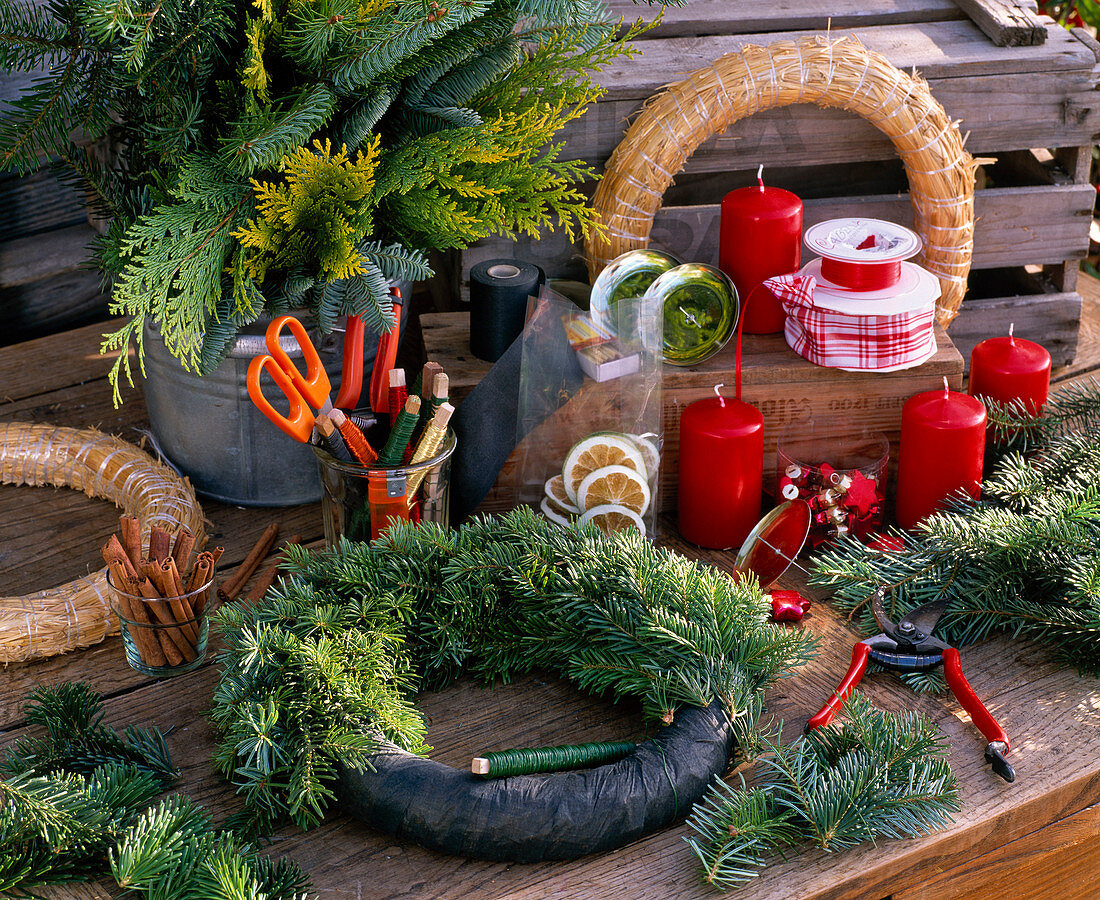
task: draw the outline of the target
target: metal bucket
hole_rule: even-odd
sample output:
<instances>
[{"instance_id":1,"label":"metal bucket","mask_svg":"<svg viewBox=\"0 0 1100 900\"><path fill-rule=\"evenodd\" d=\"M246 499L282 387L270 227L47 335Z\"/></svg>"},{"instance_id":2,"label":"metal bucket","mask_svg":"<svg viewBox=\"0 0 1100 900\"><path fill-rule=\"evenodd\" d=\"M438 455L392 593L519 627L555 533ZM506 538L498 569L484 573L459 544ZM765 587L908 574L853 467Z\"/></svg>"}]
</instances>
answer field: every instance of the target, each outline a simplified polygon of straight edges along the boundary
<instances>
[{"instance_id":1,"label":"metal bucket","mask_svg":"<svg viewBox=\"0 0 1100 900\"><path fill-rule=\"evenodd\" d=\"M275 427L252 402L247 393L246 377L250 359L267 351L264 334L268 322L262 319L239 335L227 359L212 373L202 376L185 371L167 349L156 330L147 323L144 332L146 378L144 389L152 431L166 458L189 478L198 493L224 503L243 506L288 506L319 501L323 495L315 457L309 445L299 443ZM327 336L316 344L335 391L340 380L342 333ZM378 337L368 332L364 340L364 377L362 403L367 404L371 365L376 352ZM282 346L293 359L302 354L292 337L285 337ZM267 395L283 413L287 405L276 387ZM409 298L411 285L400 284L403 296Z\"/></svg>"}]
</instances>

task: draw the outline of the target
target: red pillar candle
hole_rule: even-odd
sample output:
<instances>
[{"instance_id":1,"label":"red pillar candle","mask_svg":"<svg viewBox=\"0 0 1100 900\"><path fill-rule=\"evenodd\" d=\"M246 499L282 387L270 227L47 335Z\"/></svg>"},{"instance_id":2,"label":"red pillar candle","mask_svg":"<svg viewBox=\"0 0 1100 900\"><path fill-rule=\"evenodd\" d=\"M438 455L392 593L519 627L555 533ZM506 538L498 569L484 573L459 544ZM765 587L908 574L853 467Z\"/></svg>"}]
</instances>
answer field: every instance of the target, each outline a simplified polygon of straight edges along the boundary
<instances>
[{"instance_id":1,"label":"red pillar candle","mask_svg":"<svg viewBox=\"0 0 1100 900\"><path fill-rule=\"evenodd\" d=\"M721 397L718 384L715 388L716 397L695 401L684 409L681 417L678 476L678 522L681 535L690 542L706 548L723 549L739 547L760 517L763 464L763 418L759 410L746 402Z\"/></svg>"},{"instance_id":2,"label":"red pillar candle","mask_svg":"<svg viewBox=\"0 0 1100 900\"><path fill-rule=\"evenodd\" d=\"M796 271L800 268L803 203L795 194L780 188L763 186L761 165L757 186L740 188L730 192L721 200L719 268L733 280L744 308L744 332L752 334L776 333L784 329L785 315L779 300L767 289L755 289L767 278Z\"/></svg>"},{"instance_id":3,"label":"red pillar candle","mask_svg":"<svg viewBox=\"0 0 1100 900\"><path fill-rule=\"evenodd\" d=\"M945 377L943 390L929 391L911 397L903 406L897 484L896 517L901 528L911 529L921 520L942 507L946 498L961 489L974 498L979 497L984 458L986 418L985 406L973 396L949 390Z\"/></svg>"},{"instance_id":4,"label":"red pillar candle","mask_svg":"<svg viewBox=\"0 0 1100 900\"><path fill-rule=\"evenodd\" d=\"M986 339L975 346L971 354L968 393L973 396L987 397L1000 403L1023 402L1030 414L1037 416L1048 398L1052 358L1046 349L1032 341L1014 338L1011 326L1008 336Z\"/></svg>"}]
</instances>

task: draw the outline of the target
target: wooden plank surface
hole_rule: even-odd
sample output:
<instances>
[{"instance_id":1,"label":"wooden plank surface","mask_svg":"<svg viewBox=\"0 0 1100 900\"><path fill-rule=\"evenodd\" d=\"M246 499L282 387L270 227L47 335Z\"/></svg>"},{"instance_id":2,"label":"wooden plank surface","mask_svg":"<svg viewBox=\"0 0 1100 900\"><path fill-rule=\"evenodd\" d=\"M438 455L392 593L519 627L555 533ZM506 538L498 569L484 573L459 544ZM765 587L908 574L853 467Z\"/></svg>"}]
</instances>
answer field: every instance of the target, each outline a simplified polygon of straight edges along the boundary
<instances>
[{"instance_id":1,"label":"wooden plank surface","mask_svg":"<svg viewBox=\"0 0 1100 900\"><path fill-rule=\"evenodd\" d=\"M60 181L51 169L43 169L22 177L12 172L0 174L0 209L4 209L4 216L0 220L0 241L7 241L23 236L86 223L86 209L82 197L75 188Z\"/></svg>"},{"instance_id":2,"label":"wooden plank surface","mask_svg":"<svg viewBox=\"0 0 1100 900\"><path fill-rule=\"evenodd\" d=\"M995 48L971 21L948 21L834 30L832 37L855 36L868 48L883 54L896 66L904 71L914 70L930 81L993 75L1000 77L1017 74L1068 73L1074 71L1090 71L1096 63L1092 52L1066 30L1048 21L1046 42L1042 46ZM606 99L644 99L667 83L683 77L695 69L710 65L723 54L739 51L748 44L763 44L793 39L815 29L801 29L767 34L718 34L639 42L640 53L631 60L620 60L597 75L597 81L607 92Z\"/></svg>"},{"instance_id":3,"label":"wooden plank surface","mask_svg":"<svg viewBox=\"0 0 1100 900\"><path fill-rule=\"evenodd\" d=\"M998 876L989 852L1004 845L1006 858L1037 843L1053 850L1078 838L1100 799L1100 763L1094 741L1100 725L1100 686L1060 666L1045 649L1000 639L963 651L964 668L973 687L1013 737L1018 782L1009 786L991 774L981 755L984 742L952 698L913 696L890 674L867 676L865 689L883 707L922 709L943 727L952 745L951 762L959 778L964 810L955 825L929 837L834 854L811 851L772 861L763 876L737 893L750 900L905 897L942 871L964 877L985 857L984 870ZM310 871L322 897L604 900L608 898L703 898L717 896L700 885L681 822L616 852L570 862L518 865L461 860L431 853L336 814L310 833L281 829L269 851L292 856ZM0 683L0 744L31 732L18 710L28 687L84 677L108 694L107 722L175 727L167 742L184 771L180 788L221 818L238 807L233 791L209 768L214 736L204 716L218 675L214 663L178 679L154 683L125 667L118 637L99 646L39 663L8 666ZM637 709L580 696L554 678L533 676L490 692L466 683L420 698L437 759L464 766L472 754L496 746L640 736ZM830 692L845 669L850 645L857 637L827 605L816 604L803 622L822 642L820 657L768 692L768 714L783 719L790 738ZM66 492L37 489L32 522L25 496L32 488L0 492L0 522L21 513L21 527L42 534L62 528L63 543L82 544L114 514L109 508L80 519L45 512L56 501L76 516ZM320 533L317 511L224 510L211 504L203 506L237 559L271 516L301 516L299 527ZM47 408L56 424L83 424L102 409L90 394L76 392L66 404L64 387L55 383L43 394L25 393L18 415ZM7 563L0 568L0 592L35 580L73 577L63 566L77 564L76 556L64 555L36 574L32 565L11 576ZM0 374L21 371L44 358L60 360L48 342L0 350ZM58 900L86 900L120 896L113 884L54 888L46 894ZM1027 854L1029 869L1050 873L1052 890L1070 897L1048 855ZM85 328L83 340L55 341L70 356L95 353L94 330ZM729 554L699 552L672 537L670 547L730 570ZM138 397L119 413L120 428L139 427L145 417ZM1100 891L1096 870L1071 868L1069 874L1088 890ZM1083 368L1100 365L1100 351L1092 340L1081 354ZM937 896L954 896L954 879L945 875ZM0 419L12 418L12 405L0 405ZM983 885L977 895L996 895ZM1042 834L1054 822L1059 830Z\"/></svg>"},{"instance_id":4,"label":"wooden plank surface","mask_svg":"<svg viewBox=\"0 0 1100 900\"><path fill-rule=\"evenodd\" d=\"M767 33L797 30L834 30L875 26L966 19L955 0L879 0L869 3L864 0L773 0L767 3L731 3L724 0L692 0L682 5L665 7L659 25L643 35L642 39L689 35ZM630 22L640 17L650 18L648 8L630 0L611 0L608 4L614 15Z\"/></svg>"},{"instance_id":5,"label":"wooden plank surface","mask_svg":"<svg viewBox=\"0 0 1100 900\"><path fill-rule=\"evenodd\" d=\"M920 886L894 895L893 900L942 900L945 896L978 896L990 881L1013 886L1012 897L1016 900L1045 900L1057 896L1058 900L1095 900L1097 889L1095 876L1100 866L1100 805L1095 805L1058 821L982 856L968 866L931 872Z\"/></svg>"},{"instance_id":6,"label":"wooden plank surface","mask_svg":"<svg viewBox=\"0 0 1100 900\"><path fill-rule=\"evenodd\" d=\"M1077 292L1046 293L983 299L964 299L958 316L951 325L950 334L958 350L967 361L974 346L985 338L1006 332L1009 324L1015 325L1015 334L1041 344L1051 353L1053 365L1064 366L1075 359L1079 347L1087 342L1078 339L1081 322L1082 298Z\"/></svg>"},{"instance_id":7,"label":"wooden plank surface","mask_svg":"<svg viewBox=\"0 0 1100 900\"><path fill-rule=\"evenodd\" d=\"M1014 0L955 0L958 4L989 38L996 47L1038 45L1044 43L1046 38L1046 30L1042 22L1029 8L1023 7Z\"/></svg>"}]
</instances>

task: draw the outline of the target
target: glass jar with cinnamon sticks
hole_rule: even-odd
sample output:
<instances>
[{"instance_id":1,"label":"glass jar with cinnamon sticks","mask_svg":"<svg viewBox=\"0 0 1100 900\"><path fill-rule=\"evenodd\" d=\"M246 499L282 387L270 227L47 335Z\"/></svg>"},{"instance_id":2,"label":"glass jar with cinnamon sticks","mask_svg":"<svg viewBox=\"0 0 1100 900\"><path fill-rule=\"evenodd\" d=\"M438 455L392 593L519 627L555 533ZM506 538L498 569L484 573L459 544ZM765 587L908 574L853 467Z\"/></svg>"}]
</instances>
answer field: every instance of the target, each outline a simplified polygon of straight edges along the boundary
<instances>
[{"instance_id":1,"label":"glass jar with cinnamon sticks","mask_svg":"<svg viewBox=\"0 0 1100 900\"><path fill-rule=\"evenodd\" d=\"M151 528L147 550L143 550L139 522L134 516L121 516L120 535L112 535L101 551L108 568L108 587L114 610L120 621L122 637L128 664L137 671L157 677L170 676L190 671L202 663L207 649L209 603L213 589L215 567L222 548L198 553L191 564L194 538L186 528L173 537L160 528Z\"/></svg>"}]
</instances>

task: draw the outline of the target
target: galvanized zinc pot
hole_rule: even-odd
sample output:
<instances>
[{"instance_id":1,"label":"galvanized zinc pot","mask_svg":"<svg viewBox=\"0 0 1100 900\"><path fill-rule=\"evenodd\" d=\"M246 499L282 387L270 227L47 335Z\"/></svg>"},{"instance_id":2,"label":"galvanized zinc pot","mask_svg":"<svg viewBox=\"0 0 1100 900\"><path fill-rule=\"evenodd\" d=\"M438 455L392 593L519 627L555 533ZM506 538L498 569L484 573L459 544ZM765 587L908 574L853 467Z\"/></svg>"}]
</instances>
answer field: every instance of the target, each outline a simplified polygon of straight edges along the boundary
<instances>
[{"instance_id":1,"label":"galvanized zinc pot","mask_svg":"<svg viewBox=\"0 0 1100 900\"><path fill-rule=\"evenodd\" d=\"M153 434L167 460L188 477L198 493L227 504L246 506L288 506L320 501L322 493L315 457L310 447L291 439L268 421L247 395L246 374L252 357L267 352L264 335L268 320L261 320L239 335L227 359L213 373L203 376L185 371L167 349L156 330L147 324L144 333L145 361L145 396ZM335 391L340 381L342 334L335 334L319 340L317 346ZM367 404L370 369L377 347L377 336L368 332L365 337L363 405ZM302 355L292 337L285 337L282 346L294 360ZM278 389L272 385L268 397L285 412ZM411 285L400 284L403 296L410 296Z\"/></svg>"}]
</instances>

